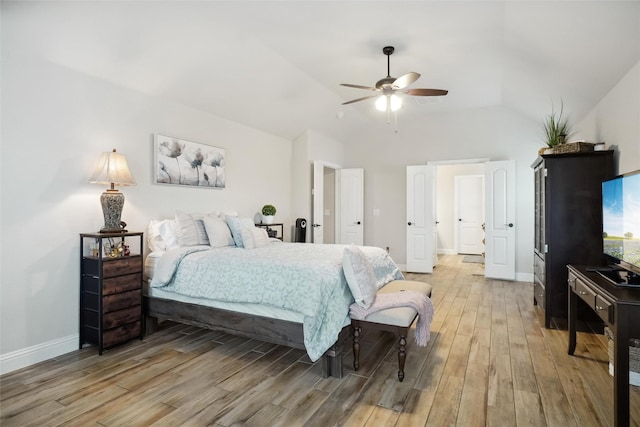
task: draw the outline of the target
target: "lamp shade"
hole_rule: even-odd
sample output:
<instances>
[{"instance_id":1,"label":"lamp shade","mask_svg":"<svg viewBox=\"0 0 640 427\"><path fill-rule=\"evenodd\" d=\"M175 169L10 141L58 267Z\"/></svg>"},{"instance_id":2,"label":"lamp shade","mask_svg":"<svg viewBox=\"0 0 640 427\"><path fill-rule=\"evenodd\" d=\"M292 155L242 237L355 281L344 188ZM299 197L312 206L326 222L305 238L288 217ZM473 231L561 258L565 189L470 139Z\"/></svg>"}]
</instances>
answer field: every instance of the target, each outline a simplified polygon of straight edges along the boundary
<instances>
[{"instance_id":1,"label":"lamp shade","mask_svg":"<svg viewBox=\"0 0 640 427\"><path fill-rule=\"evenodd\" d=\"M398 96L393 94L391 95L382 95L376 100L375 105L376 109L383 112L386 111L395 111L399 110L402 106L402 99Z\"/></svg>"},{"instance_id":2,"label":"lamp shade","mask_svg":"<svg viewBox=\"0 0 640 427\"><path fill-rule=\"evenodd\" d=\"M89 179L89 183L104 184L110 184L113 189L113 185L124 186L136 184L135 180L129 170L125 156L116 152L115 148L112 152L103 152L95 168L93 173Z\"/></svg>"},{"instance_id":3,"label":"lamp shade","mask_svg":"<svg viewBox=\"0 0 640 427\"><path fill-rule=\"evenodd\" d=\"M111 152L104 152L101 156L95 169L89 180L90 183L103 184L109 184L110 188L103 193L100 197L105 223L104 227L99 231L105 233L112 233L125 231L121 219L121 215L125 200L124 195L115 189L115 185L123 186L136 184L135 180L129 170L126 158L114 150Z\"/></svg>"}]
</instances>

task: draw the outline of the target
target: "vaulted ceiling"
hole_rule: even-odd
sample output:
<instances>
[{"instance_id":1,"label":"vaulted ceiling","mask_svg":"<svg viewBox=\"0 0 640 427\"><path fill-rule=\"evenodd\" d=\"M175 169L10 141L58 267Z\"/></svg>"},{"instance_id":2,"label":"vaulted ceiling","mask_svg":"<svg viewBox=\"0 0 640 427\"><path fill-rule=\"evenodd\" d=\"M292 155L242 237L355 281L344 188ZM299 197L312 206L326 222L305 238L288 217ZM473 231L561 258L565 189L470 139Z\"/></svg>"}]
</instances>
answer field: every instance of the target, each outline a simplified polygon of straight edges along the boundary
<instances>
[{"instance_id":1,"label":"vaulted ceiling","mask_svg":"<svg viewBox=\"0 0 640 427\"><path fill-rule=\"evenodd\" d=\"M164 98L291 139L310 128L345 141L373 120L385 120L370 101L344 106L340 103L370 94L363 90L341 87L339 83L371 85L387 74L387 63L381 47L392 44L397 49L391 58L392 77L414 71L423 76L410 87L449 89L446 98L406 98L401 120L419 120L426 115L492 106L509 108L538 121L561 103L574 120L582 118L640 59L640 1L627 1L268 1L72 2L3 2L2 13L15 18L11 43L23 54L34 54L59 65L159 98Z\"/></svg>"}]
</instances>

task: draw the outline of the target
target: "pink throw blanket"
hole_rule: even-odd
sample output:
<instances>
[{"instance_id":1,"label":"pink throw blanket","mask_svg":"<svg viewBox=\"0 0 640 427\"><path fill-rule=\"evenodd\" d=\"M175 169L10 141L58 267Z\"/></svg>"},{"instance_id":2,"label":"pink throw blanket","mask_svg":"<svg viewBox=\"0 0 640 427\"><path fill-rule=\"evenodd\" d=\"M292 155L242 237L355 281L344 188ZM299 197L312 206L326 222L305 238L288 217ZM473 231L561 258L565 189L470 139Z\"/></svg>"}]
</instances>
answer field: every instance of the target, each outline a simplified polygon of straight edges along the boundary
<instances>
[{"instance_id":1,"label":"pink throw blanket","mask_svg":"<svg viewBox=\"0 0 640 427\"><path fill-rule=\"evenodd\" d=\"M373 303L367 310L355 303L351 304L350 309L350 316L357 320L366 320L367 316L375 312L386 309L400 307L413 307L418 313L418 318L415 336L417 345L422 346L426 346L430 338L430 324L433 318L434 310L432 302L428 297L419 292L407 290L407 291L384 293L377 294Z\"/></svg>"}]
</instances>

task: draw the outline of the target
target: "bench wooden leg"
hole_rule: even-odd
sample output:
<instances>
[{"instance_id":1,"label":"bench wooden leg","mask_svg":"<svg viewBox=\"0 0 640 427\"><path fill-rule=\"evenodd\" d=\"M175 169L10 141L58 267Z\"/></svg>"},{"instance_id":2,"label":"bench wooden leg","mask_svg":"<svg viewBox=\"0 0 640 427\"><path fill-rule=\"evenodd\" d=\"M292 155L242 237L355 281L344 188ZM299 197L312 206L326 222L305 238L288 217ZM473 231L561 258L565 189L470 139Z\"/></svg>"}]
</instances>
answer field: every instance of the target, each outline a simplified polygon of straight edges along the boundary
<instances>
[{"instance_id":1,"label":"bench wooden leg","mask_svg":"<svg viewBox=\"0 0 640 427\"><path fill-rule=\"evenodd\" d=\"M404 368L406 357L406 339L407 331L401 331L400 335L398 355L399 368L398 375L399 381L402 382L405 376L404 372Z\"/></svg>"},{"instance_id":2,"label":"bench wooden leg","mask_svg":"<svg viewBox=\"0 0 640 427\"><path fill-rule=\"evenodd\" d=\"M360 341L361 331L360 322L356 320L352 320L353 344L353 350L354 362L353 364L355 372L359 370L359 363L360 345Z\"/></svg>"}]
</instances>

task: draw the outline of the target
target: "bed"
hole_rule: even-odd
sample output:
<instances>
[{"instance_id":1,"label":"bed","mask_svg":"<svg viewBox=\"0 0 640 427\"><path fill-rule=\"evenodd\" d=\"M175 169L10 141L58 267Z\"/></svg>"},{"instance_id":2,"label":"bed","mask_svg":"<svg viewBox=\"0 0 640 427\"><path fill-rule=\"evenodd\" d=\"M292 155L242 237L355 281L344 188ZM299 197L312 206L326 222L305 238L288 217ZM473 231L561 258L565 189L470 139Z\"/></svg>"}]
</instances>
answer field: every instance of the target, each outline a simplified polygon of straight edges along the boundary
<instances>
[{"instance_id":1,"label":"bed","mask_svg":"<svg viewBox=\"0 0 640 427\"><path fill-rule=\"evenodd\" d=\"M160 245L150 223L148 238L152 251L145 260L146 283L144 301L147 329L152 331L159 319L166 319L305 350L313 362L321 358L324 376L342 377L342 343L348 335L349 306L354 300L342 268L344 245L324 245L301 243L284 243L276 239L269 239L264 230L254 227L252 222L244 220L244 240L237 241L234 237L242 236L237 226L237 221L226 218L223 223L228 224L231 240L219 221L215 221L217 229L209 228L209 242L192 240L190 245L166 245L166 235L161 239L165 245ZM402 273L384 250L373 247L361 247L373 265L378 287L402 277ZM217 239L216 233L224 233L224 239Z\"/></svg>"}]
</instances>

